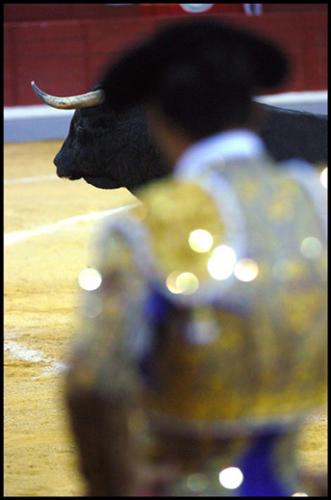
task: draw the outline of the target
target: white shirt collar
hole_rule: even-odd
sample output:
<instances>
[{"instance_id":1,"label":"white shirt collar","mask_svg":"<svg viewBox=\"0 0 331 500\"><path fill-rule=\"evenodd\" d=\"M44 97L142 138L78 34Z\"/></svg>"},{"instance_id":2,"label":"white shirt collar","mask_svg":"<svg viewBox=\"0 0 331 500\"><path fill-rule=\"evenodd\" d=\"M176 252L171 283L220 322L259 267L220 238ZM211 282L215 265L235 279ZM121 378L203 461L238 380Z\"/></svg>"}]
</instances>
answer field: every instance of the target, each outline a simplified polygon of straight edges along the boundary
<instances>
[{"instance_id":1,"label":"white shirt collar","mask_svg":"<svg viewBox=\"0 0 331 500\"><path fill-rule=\"evenodd\" d=\"M238 129L219 133L203 139L187 148L177 161L175 168L175 175L184 175L187 173L197 173L205 166L220 160L225 160L237 158L252 158L257 157L265 153L265 148L261 139L255 133L245 129Z\"/></svg>"}]
</instances>

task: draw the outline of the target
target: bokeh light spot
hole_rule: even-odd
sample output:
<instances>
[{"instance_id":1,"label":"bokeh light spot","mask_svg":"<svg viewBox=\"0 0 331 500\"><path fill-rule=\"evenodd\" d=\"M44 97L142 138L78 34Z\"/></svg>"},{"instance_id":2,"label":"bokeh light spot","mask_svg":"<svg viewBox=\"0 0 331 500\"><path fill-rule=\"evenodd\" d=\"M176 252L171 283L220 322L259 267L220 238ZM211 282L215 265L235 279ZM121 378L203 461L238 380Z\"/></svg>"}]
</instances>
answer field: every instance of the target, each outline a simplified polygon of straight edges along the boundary
<instances>
[{"instance_id":1,"label":"bokeh light spot","mask_svg":"<svg viewBox=\"0 0 331 500\"><path fill-rule=\"evenodd\" d=\"M212 278L216 280L224 280L230 277L232 273L237 259L236 254L232 247L225 245L221 245L216 247L213 252L207 263L208 271Z\"/></svg>"},{"instance_id":2,"label":"bokeh light spot","mask_svg":"<svg viewBox=\"0 0 331 500\"><path fill-rule=\"evenodd\" d=\"M309 236L302 241L300 248L301 252L303 256L309 259L314 259L320 257L320 256L322 252L322 245L319 239L315 237Z\"/></svg>"},{"instance_id":3,"label":"bokeh light spot","mask_svg":"<svg viewBox=\"0 0 331 500\"><path fill-rule=\"evenodd\" d=\"M196 229L190 233L188 241L191 248L196 252L201 253L208 252L211 248L213 244L213 237L207 230L201 229Z\"/></svg>"},{"instance_id":4,"label":"bokeh light spot","mask_svg":"<svg viewBox=\"0 0 331 500\"><path fill-rule=\"evenodd\" d=\"M324 168L320 175L320 181L322 185L326 190L328 186L328 181L327 179L328 175L328 171L327 167L325 168Z\"/></svg>"},{"instance_id":5,"label":"bokeh light spot","mask_svg":"<svg viewBox=\"0 0 331 500\"><path fill-rule=\"evenodd\" d=\"M102 278L100 272L95 269L91 268L87 268L80 271L78 278L78 281L81 288L88 291L92 291L98 289L102 282Z\"/></svg>"},{"instance_id":6,"label":"bokeh light spot","mask_svg":"<svg viewBox=\"0 0 331 500\"><path fill-rule=\"evenodd\" d=\"M244 479L243 473L242 472L239 468L235 467L229 467L227 468L222 470L219 474L219 481L222 486L228 489L235 489L239 487L242 483Z\"/></svg>"},{"instance_id":7,"label":"bokeh light spot","mask_svg":"<svg viewBox=\"0 0 331 500\"><path fill-rule=\"evenodd\" d=\"M234 274L238 280L245 282L249 282L254 280L257 277L259 270L257 263L252 259L240 259L236 264L234 270Z\"/></svg>"}]
</instances>

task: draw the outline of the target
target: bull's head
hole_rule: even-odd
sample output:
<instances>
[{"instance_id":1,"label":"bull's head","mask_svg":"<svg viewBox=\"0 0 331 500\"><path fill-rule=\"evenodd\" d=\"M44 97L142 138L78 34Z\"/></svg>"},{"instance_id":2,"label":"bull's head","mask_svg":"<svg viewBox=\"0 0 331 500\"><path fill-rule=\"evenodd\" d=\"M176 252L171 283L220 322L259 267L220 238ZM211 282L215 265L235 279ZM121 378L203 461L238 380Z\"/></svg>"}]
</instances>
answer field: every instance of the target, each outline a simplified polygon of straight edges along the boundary
<instances>
[{"instance_id":1,"label":"bull's head","mask_svg":"<svg viewBox=\"0 0 331 500\"><path fill-rule=\"evenodd\" d=\"M102 89L97 89L82 95L66 97L58 97L47 94L38 88L36 84L32 82L32 87L36 94L44 103L57 109L76 109L72 119L68 136L54 160L58 176L76 180L82 178L87 182L97 187L108 189L122 187L126 187L132 191L152 180L166 175L168 171L160 154L153 142L149 132L145 113L142 107L136 107L125 113L116 113L103 104L104 96Z\"/></svg>"},{"instance_id":2,"label":"bull's head","mask_svg":"<svg viewBox=\"0 0 331 500\"><path fill-rule=\"evenodd\" d=\"M71 122L69 134L54 160L58 176L73 180L83 178L89 183L97 187L106 189L125 187L132 191L157 178L167 175L169 171L158 149L154 143L148 128L147 119L143 107L135 107L124 113L116 113L103 103L104 95L102 89L97 88L83 95L67 97L55 97L42 92L33 82L32 86L37 95L47 104L58 109L76 109ZM266 145L269 152L278 162L296 157L304 159L311 163L327 162L327 117L309 113L292 111L259 104L262 109L264 116L259 133Z\"/></svg>"}]
</instances>

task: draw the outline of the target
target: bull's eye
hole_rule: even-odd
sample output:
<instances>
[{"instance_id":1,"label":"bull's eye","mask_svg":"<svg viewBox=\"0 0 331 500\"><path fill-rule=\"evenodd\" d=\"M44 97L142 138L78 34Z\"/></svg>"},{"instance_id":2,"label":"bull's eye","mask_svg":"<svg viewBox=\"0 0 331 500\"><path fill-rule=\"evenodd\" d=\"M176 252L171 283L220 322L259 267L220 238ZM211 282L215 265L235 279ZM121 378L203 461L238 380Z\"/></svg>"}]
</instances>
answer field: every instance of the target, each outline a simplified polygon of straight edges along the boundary
<instances>
[{"instance_id":1,"label":"bull's eye","mask_svg":"<svg viewBox=\"0 0 331 500\"><path fill-rule=\"evenodd\" d=\"M76 132L81 134L85 132L85 131L84 127L78 125L76 128Z\"/></svg>"},{"instance_id":2,"label":"bull's eye","mask_svg":"<svg viewBox=\"0 0 331 500\"><path fill-rule=\"evenodd\" d=\"M78 138L79 141L85 143L85 146L89 141L90 143L91 135L84 127L80 126L79 125L76 129L76 134Z\"/></svg>"},{"instance_id":3,"label":"bull's eye","mask_svg":"<svg viewBox=\"0 0 331 500\"><path fill-rule=\"evenodd\" d=\"M99 128L95 130L94 133L94 137L97 138L102 138L102 137L104 134L104 130L100 128Z\"/></svg>"}]
</instances>

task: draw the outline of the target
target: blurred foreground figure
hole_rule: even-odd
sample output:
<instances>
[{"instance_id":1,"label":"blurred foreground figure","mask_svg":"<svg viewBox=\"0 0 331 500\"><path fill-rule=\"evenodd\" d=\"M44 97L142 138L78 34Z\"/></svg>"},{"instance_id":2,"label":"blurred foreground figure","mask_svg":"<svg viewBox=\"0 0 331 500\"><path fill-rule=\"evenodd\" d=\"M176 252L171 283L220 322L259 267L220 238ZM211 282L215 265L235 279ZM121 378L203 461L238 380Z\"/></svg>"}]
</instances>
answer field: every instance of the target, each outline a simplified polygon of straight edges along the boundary
<instances>
[{"instance_id":1,"label":"blurred foreground figure","mask_svg":"<svg viewBox=\"0 0 331 500\"><path fill-rule=\"evenodd\" d=\"M266 152L260 139L250 130L257 119L251 96L280 84L287 75L287 61L279 49L261 37L206 19L170 25L129 52L105 73L103 84L108 102L121 111L141 103L146 108L151 130L168 163L169 176L140 190L141 205L125 215L110 219L100 233L91 267L79 275L83 294L77 338L73 344L66 382L66 399L89 496L288 496L302 491L311 494L300 481L296 453L296 439L304 417L324 402L326 389L326 191L313 167L292 160L280 170Z\"/></svg>"}]
</instances>

